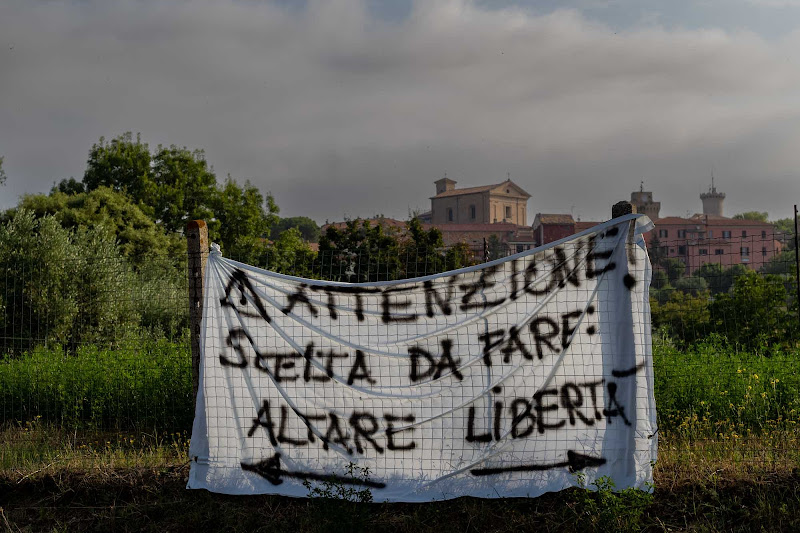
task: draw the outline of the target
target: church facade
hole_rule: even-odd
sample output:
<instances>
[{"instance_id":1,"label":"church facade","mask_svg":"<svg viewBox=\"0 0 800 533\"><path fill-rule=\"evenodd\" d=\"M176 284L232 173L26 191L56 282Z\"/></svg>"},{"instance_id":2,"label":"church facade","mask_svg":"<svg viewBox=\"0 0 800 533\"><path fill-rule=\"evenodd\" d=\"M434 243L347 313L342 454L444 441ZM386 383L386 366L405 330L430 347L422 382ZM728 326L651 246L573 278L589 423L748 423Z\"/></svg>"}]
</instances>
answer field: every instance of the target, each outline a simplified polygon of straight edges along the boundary
<instances>
[{"instance_id":1,"label":"church facade","mask_svg":"<svg viewBox=\"0 0 800 533\"><path fill-rule=\"evenodd\" d=\"M431 207L430 222L435 225L464 224L488 224L501 223L527 226L527 201L532 196L509 179L498 184L459 189L455 188L456 181L446 178L435 181L436 195L431 198Z\"/></svg>"}]
</instances>

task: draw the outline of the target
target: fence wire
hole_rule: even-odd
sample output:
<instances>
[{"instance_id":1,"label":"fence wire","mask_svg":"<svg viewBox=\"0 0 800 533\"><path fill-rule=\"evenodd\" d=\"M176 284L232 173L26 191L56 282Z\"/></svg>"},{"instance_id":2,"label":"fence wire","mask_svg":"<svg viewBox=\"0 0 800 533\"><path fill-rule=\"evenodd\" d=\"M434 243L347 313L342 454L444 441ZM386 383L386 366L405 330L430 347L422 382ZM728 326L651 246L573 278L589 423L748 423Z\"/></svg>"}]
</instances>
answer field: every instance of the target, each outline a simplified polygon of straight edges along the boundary
<instances>
[{"instance_id":1,"label":"fence wire","mask_svg":"<svg viewBox=\"0 0 800 533\"><path fill-rule=\"evenodd\" d=\"M17 446L32 438L31 428L44 427L53 433L136 440L142 435L188 435L194 414L189 330L187 262L162 258L130 258L98 248L93 254L78 256L0 251L0 424L3 446ZM800 457L800 357L795 236L783 233L689 239L673 246L658 239L657 230L647 236L653 271L651 289L655 391L662 452L688 447L720 460L743 461L768 469L777 462L799 463ZM265 253L257 266L300 277L351 282L394 280L438 273L510 255L516 248L457 245L445 248L418 249L410 246L375 250Z\"/></svg>"}]
</instances>

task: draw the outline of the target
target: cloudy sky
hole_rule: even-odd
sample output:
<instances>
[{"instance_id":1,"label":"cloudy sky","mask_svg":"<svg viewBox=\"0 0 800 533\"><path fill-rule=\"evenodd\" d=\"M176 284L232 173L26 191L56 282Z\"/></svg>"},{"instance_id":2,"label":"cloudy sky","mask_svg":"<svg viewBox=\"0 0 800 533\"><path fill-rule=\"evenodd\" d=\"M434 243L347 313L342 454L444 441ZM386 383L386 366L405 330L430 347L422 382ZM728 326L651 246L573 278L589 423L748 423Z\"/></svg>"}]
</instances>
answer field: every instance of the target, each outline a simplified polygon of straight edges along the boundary
<instances>
[{"instance_id":1,"label":"cloudy sky","mask_svg":"<svg viewBox=\"0 0 800 533\"><path fill-rule=\"evenodd\" d=\"M379 213L405 219L412 208L428 209L434 181L446 175L464 186L501 182L508 175L531 194L529 220L538 212L572 212L586 220L607 218L611 204L638 188L641 179L662 203L662 214L684 215L701 209L698 193L709 185L712 168L718 188L727 193L726 215L748 210L769 211L771 218L787 217L800 198L800 0L575 0L571 1L365 0L195 0L183 2L146 0L3 0L0 4L0 152L9 181L0 191L0 207L10 207L22 193L45 191L62 177L82 177L89 147L100 138L138 131L149 145L172 144L204 149L218 176L247 180L274 194L284 216L308 215L320 222Z\"/></svg>"}]
</instances>

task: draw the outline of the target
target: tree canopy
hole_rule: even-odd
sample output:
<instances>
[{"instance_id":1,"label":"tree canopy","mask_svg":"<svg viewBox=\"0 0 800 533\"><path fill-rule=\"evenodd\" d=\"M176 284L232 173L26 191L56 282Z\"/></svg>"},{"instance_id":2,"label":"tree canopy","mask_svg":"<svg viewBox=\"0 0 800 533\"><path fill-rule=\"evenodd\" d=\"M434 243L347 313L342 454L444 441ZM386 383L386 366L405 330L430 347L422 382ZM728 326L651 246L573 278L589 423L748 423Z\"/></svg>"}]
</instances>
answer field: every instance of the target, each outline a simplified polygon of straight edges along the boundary
<instances>
[{"instance_id":1,"label":"tree canopy","mask_svg":"<svg viewBox=\"0 0 800 533\"><path fill-rule=\"evenodd\" d=\"M160 257L181 257L185 252L185 241L178 235L173 233L169 234L149 217L126 195L103 185L89 192L70 194L56 190L49 195L23 195L17 208L30 211L38 218L52 215L64 228L76 230L83 228L89 229L102 228L114 235L124 255L138 264Z\"/></svg>"},{"instance_id":2,"label":"tree canopy","mask_svg":"<svg viewBox=\"0 0 800 533\"><path fill-rule=\"evenodd\" d=\"M318 242L321 234L320 229L316 222L309 217L301 216L296 217L280 218L276 224L272 226L271 230L270 239L276 241L283 232L291 228L296 228L303 239L309 242Z\"/></svg>"},{"instance_id":3,"label":"tree canopy","mask_svg":"<svg viewBox=\"0 0 800 533\"><path fill-rule=\"evenodd\" d=\"M746 212L737 214L732 217L733 219L746 220L751 220L761 222L767 222L768 218L768 212L750 211Z\"/></svg>"},{"instance_id":4,"label":"tree canopy","mask_svg":"<svg viewBox=\"0 0 800 533\"><path fill-rule=\"evenodd\" d=\"M128 132L109 141L102 138L90 149L86 170L81 184L73 179L63 180L53 189L53 193L80 194L104 187L125 195L148 217L169 233L181 233L189 221L197 219L207 220L211 240L221 245L225 252L245 262L257 257L278 218L278 208L271 195L264 196L257 188L247 181L243 187L229 176L223 185L218 184L213 168L208 165L203 151L172 145L166 147L159 145L153 152L140 136Z\"/></svg>"}]
</instances>

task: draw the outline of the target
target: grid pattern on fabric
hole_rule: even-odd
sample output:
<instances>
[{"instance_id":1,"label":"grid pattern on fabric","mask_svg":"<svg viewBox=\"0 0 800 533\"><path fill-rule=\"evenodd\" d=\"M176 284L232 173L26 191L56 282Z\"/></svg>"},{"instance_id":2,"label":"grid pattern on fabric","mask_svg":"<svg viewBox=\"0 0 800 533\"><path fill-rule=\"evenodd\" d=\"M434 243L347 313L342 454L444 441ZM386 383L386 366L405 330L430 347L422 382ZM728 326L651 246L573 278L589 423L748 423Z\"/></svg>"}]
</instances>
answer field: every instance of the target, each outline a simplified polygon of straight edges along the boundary
<instances>
[{"instance_id":1,"label":"grid pattern on fabric","mask_svg":"<svg viewBox=\"0 0 800 533\"><path fill-rule=\"evenodd\" d=\"M100 246L80 257L58 252L58 243L52 242L28 253L24 245L3 248L0 255L0 458L12 469L24 454L59 455L65 445L71 450L121 443L164 442L188 437L194 415L192 389L186 262L161 262L145 258L132 264ZM652 314L654 382L660 461L692 465L696 461L770 472L800 465L797 424L800 420L800 373L798 351L797 263L792 233L776 231L743 237L740 233L697 240L682 250L655 249L648 234L647 246L653 269L650 300ZM289 255L270 252L257 265L274 271L306 278L345 282L378 282L425 276L504 257L512 251L496 246L473 248L463 245L440 248L404 246L397 249L344 249ZM753 255L764 253L768 260L754 268Z\"/></svg>"},{"instance_id":2,"label":"grid pattern on fabric","mask_svg":"<svg viewBox=\"0 0 800 533\"><path fill-rule=\"evenodd\" d=\"M630 218L547 248L447 274L395 282L347 284L289 278L212 255L208 264L201 388L203 397L192 439L199 461L193 463L189 486L233 493L266 492L303 495L308 476L336 476L351 463L368 468L380 485L378 499L416 501L470 495L486 497L531 496L575 485L574 474L612 475L619 487L645 487L652 479L652 463L655 459L655 426L646 288L650 273L643 241Z\"/></svg>"}]
</instances>

